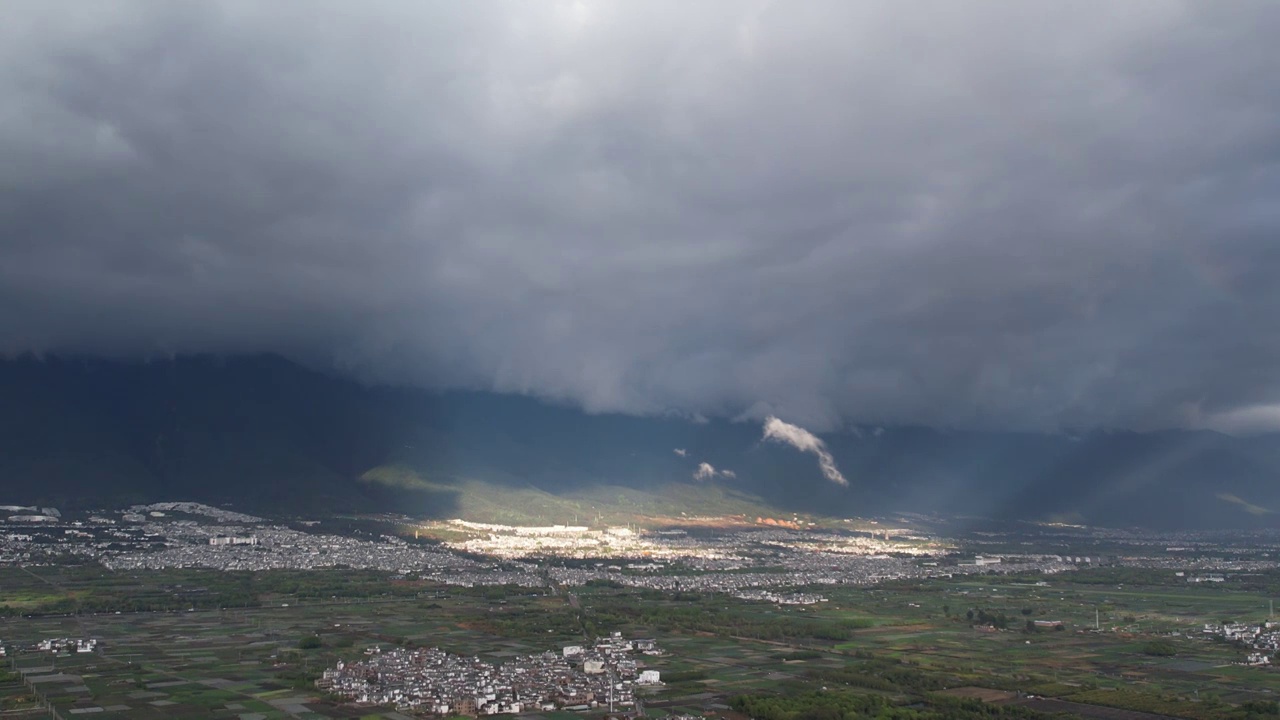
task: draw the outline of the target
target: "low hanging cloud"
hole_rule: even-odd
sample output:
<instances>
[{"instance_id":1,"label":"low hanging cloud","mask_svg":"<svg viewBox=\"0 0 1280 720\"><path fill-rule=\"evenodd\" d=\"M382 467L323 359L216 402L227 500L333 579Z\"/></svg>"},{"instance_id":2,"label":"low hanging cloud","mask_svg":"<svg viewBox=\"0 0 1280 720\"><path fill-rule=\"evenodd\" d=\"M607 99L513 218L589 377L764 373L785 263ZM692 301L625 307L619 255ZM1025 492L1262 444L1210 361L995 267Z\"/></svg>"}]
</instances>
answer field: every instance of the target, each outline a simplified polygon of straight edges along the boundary
<instances>
[{"instance_id":1,"label":"low hanging cloud","mask_svg":"<svg viewBox=\"0 0 1280 720\"><path fill-rule=\"evenodd\" d=\"M693 475L693 479L700 481L710 480L715 478L717 474L717 470L710 464L706 462L701 462Z\"/></svg>"},{"instance_id":2,"label":"low hanging cloud","mask_svg":"<svg viewBox=\"0 0 1280 720\"><path fill-rule=\"evenodd\" d=\"M681 457L687 457L687 450L683 448L675 448L673 451L675 454Z\"/></svg>"},{"instance_id":3,"label":"low hanging cloud","mask_svg":"<svg viewBox=\"0 0 1280 720\"><path fill-rule=\"evenodd\" d=\"M820 469L828 481L844 486L848 486L848 481L838 469L832 456L821 439L801 427L787 423L774 416L770 416L765 420L763 439L788 444L800 451L815 454L818 458Z\"/></svg>"},{"instance_id":4,"label":"low hanging cloud","mask_svg":"<svg viewBox=\"0 0 1280 720\"><path fill-rule=\"evenodd\" d=\"M694 479L700 481L706 481L715 479L717 477L728 479L736 479L737 476L735 472L730 470L717 470L712 464L705 462L701 462L693 474Z\"/></svg>"}]
</instances>

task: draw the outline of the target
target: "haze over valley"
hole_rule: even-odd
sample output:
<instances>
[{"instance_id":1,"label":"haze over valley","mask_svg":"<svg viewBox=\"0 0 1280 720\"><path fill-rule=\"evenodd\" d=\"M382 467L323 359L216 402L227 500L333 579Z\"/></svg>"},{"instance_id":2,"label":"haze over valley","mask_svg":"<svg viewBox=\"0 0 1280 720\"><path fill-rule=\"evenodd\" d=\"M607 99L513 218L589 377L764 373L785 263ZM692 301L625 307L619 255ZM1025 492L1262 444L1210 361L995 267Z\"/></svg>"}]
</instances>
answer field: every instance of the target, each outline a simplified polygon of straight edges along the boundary
<instances>
[{"instance_id":1,"label":"haze over valley","mask_svg":"<svg viewBox=\"0 0 1280 720\"><path fill-rule=\"evenodd\" d=\"M1280 57L1280 4L1273 0L696 0L111 0L5 0L0 5L0 717L4 720L450 720L488 716L523 720L1280 720Z\"/></svg>"},{"instance_id":2,"label":"haze over valley","mask_svg":"<svg viewBox=\"0 0 1280 720\"><path fill-rule=\"evenodd\" d=\"M1280 444L1274 436L1234 437L1211 431L1036 433L853 425L817 436L782 422L595 414L519 396L370 386L310 370L274 355L133 362L28 357L0 363L1 470L10 479L7 502L79 507L116 501L201 500L277 514L340 510L399 511L431 517L535 524L589 522L596 514L620 521L679 515L782 517L797 512L840 518L906 512L1002 520L1052 521L1165 529L1271 527L1279 501ZM767 436L766 430L805 434L785 443ZM820 441L825 458L806 443Z\"/></svg>"}]
</instances>

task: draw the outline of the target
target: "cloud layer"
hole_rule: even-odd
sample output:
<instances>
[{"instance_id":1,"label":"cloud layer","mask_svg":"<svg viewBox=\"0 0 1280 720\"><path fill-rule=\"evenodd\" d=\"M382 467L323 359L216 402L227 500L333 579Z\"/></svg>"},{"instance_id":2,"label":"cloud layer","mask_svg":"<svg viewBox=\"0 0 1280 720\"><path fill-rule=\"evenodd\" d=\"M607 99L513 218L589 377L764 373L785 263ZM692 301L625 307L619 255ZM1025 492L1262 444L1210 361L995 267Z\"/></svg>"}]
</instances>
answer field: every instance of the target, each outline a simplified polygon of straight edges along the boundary
<instances>
[{"instance_id":1,"label":"cloud layer","mask_svg":"<svg viewBox=\"0 0 1280 720\"><path fill-rule=\"evenodd\" d=\"M801 451L813 454L817 457L820 470L827 480L838 485L848 486L848 482L836 465L833 457L822 440L803 428L785 422L771 415L765 420L762 439L769 440L789 445Z\"/></svg>"},{"instance_id":2,"label":"cloud layer","mask_svg":"<svg viewBox=\"0 0 1280 720\"><path fill-rule=\"evenodd\" d=\"M694 416L782 415L819 430L854 422L1026 428L1196 426L1241 432L1280 427L1280 282L1280 89L1279 6L1267 0L1216 3L1140 0L1121 3L929 2L727 2L358 3L122 2L93 7L69 0L12 0L0 34L0 352L69 351L135 356L204 351L273 351L381 381L520 392L577 403L591 411L679 412Z\"/></svg>"}]
</instances>

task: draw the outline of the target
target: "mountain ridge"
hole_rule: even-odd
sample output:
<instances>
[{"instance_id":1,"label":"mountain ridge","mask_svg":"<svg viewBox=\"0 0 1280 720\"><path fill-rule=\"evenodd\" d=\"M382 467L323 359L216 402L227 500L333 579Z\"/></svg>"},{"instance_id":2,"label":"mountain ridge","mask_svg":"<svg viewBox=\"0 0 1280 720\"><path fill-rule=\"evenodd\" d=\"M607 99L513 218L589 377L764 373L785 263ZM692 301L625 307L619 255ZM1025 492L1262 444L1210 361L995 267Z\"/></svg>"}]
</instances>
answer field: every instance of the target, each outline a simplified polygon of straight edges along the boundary
<instances>
[{"instance_id":1,"label":"mountain ridge","mask_svg":"<svg viewBox=\"0 0 1280 720\"><path fill-rule=\"evenodd\" d=\"M802 512L849 516L904 511L966 514L1005 519L1073 518L1093 524L1174 527L1275 527L1280 500L1280 445L1273 436L1244 438L1206 431L1174 430L1150 433L1103 431L1064 435L907 427L825 434L823 438L851 485L847 489L822 480L813 456L782 445L761 442L759 425L716 420L594 415L520 396L370 386L311 370L277 356L194 356L144 362L59 357L0 359L0 479L8 502L84 506L112 502L195 499L287 513L394 509L426 516L453 517L468 504L467 483L481 482L566 497L597 487L620 487L659 495L676 486L698 486L692 475L701 461L736 473L736 479L716 478L716 485L754 499L777 513ZM361 477L387 466L408 468L427 480L425 488L361 481Z\"/></svg>"}]
</instances>

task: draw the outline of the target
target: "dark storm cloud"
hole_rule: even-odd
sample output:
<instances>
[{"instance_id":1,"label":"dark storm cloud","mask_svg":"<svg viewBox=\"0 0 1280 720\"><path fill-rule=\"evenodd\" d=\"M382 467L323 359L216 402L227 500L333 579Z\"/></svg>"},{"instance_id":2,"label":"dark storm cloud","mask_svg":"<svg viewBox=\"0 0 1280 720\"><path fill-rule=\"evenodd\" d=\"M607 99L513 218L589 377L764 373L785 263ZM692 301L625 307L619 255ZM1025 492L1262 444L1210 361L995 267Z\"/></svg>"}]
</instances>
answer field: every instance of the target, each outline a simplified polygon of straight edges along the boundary
<instances>
[{"instance_id":1,"label":"dark storm cloud","mask_svg":"<svg viewBox=\"0 0 1280 720\"><path fill-rule=\"evenodd\" d=\"M819 429L847 421L1017 427L1206 425L1241 432L1280 425L1280 89L1279 8L1271 2L669 3L81 3L7 2L0 52L0 351L83 351L116 354L273 350L381 380L528 392L602 410L781 417Z\"/></svg>"}]
</instances>

